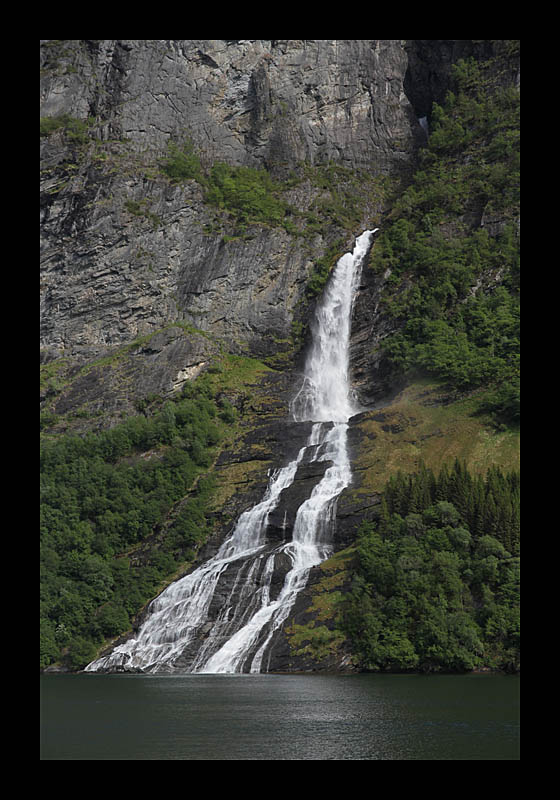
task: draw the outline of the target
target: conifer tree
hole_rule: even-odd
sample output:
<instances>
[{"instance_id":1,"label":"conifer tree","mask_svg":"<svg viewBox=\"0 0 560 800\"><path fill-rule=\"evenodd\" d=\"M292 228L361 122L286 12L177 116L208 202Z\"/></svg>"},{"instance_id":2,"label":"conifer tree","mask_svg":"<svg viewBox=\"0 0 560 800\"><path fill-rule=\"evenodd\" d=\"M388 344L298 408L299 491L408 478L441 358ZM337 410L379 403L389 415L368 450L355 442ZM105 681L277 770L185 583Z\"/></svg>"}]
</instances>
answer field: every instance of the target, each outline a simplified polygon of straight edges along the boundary
<instances>
[{"instance_id":1,"label":"conifer tree","mask_svg":"<svg viewBox=\"0 0 560 800\"><path fill-rule=\"evenodd\" d=\"M520 551L520 510L519 503L513 502L512 505L511 528L512 533L511 550L513 556L518 556Z\"/></svg>"},{"instance_id":2,"label":"conifer tree","mask_svg":"<svg viewBox=\"0 0 560 800\"><path fill-rule=\"evenodd\" d=\"M378 531L384 539L388 534L389 530L388 525L390 516L386 497L386 493L383 493L381 500L381 506L379 519L378 524Z\"/></svg>"},{"instance_id":3,"label":"conifer tree","mask_svg":"<svg viewBox=\"0 0 560 800\"><path fill-rule=\"evenodd\" d=\"M437 480L435 490L435 500L437 501L446 500L448 496L448 492L450 479L447 465L445 462L441 468Z\"/></svg>"},{"instance_id":4,"label":"conifer tree","mask_svg":"<svg viewBox=\"0 0 560 800\"><path fill-rule=\"evenodd\" d=\"M489 491L487 495L484 510L484 534L486 535L495 536L498 528L498 512L493 492Z\"/></svg>"}]
</instances>

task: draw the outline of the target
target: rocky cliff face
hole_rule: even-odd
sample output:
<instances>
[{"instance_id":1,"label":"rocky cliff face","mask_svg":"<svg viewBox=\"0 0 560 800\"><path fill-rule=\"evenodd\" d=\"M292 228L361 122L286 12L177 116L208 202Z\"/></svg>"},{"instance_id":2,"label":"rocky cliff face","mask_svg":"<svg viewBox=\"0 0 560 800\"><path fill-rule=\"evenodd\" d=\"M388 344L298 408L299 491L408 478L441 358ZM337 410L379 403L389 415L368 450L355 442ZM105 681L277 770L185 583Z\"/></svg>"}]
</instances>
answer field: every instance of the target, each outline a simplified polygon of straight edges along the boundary
<instances>
[{"instance_id":1,"label":"rocky cliff face","mask_svg":"<svg viewBox=\"0 0 560 800\"><path fill-rule=\"evenodd\" d=\"M365 228L378 227L387 208L383 182L403 178L414 164L416 148L425 135L418 122L435 90L430 46L412 48L399 40L45 40L41 42L41 117L62 122L41 139L41 356L48 378L42 389L43 406L53 415L52 431L81 430L111 425L153 395L169 397L208 366L220 351L257 355L279 370L255 391L262 405L235 448L222 454L215 470L225 487L222 507L216 510L216 531L202 556L214 549L234 516L257 500L266 482L266 468L284 459L287 443L296 453L301 443L291 439L287 408L305 341L294 336L294 323L305 324L310 302L306 289L317 262L328 256L333 263ZM241 233L229 212L207 204L200 180L171 181L161 169L169 142L191 142L204 170L221 160L232 166L266 169L294 214L291 226L250 222ZM353 380L363 404L372 405L398 388L378 353L378 344L390 332L377 304L382 285L366 267L356 304L352 345ZM378 497L341 498L338 548L349 543L358 520L372 513ZM282 535L281 524L319 477L304 467L272 528ZM277 669L292 667L285 640L279 647ZM359 419L351 432L351 447L360 449ZM295 611L305 619L305 598Z\"/></svg>"},{"instance_id":2,"label":"rocky cliff face","mask_svg":"<svg viewBox=\"0 0 560 800\"><path fill-rule=\"evenodd\" d=\"M347 231L327 217L314 230L296 238L279 227L257 226L242 238L229 239L228 219L204 204L202 188L194 179L175 186L159 169L169 141L191 140L204 165L220 162L264 168L280 177L301 167L335 162L346 167L367 169L372 176L392 174L410 164L419 127L402 87L408 60L400 40L213 40L209 41L111 40L43 40L41 50L41 117L80 119L88 133L73 137L63 128L42 139L42 333L43 357L63 356L84 361L182 319L227 341L229 346L268 352L290 335L293 316L314 263L335 239L349 244L359 230ZM307 176L285 194L293 207L306 214L326 192ZM365 227L372 213L380 214L382 205L377 198L367 205L356 225Z\"/></svg>"},{"instance_id":3,"label":"rocky cliff face","mask_svg":"<svg viewBox=\"0 0 560 800\"><path fill-rule=\"evenodd\" d=\"M302 161L313 163L335 160L350 166L369 166L376 160L378 169L391 170L394 161L408 159L412 137L410 105L402 88L408 60L401 40L96 40L60 41L44 40L41 49L43 117L68 113L80 119L95 117L98 136L105 140L126 137L137 151L164 148L168 139L188 133L208 159L272 168L291 167Z\"/></svg>"}]
</instances>

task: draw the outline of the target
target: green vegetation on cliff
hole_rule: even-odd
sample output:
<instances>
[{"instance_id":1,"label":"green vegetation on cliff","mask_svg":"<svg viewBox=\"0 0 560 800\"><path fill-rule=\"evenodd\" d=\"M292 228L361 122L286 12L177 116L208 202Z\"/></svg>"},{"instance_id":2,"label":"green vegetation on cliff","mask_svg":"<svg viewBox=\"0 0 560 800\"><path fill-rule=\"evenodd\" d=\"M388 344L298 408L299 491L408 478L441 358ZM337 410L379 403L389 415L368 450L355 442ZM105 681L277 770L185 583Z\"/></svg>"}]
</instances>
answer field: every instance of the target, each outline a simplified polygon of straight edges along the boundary
<instances>
[{"instance_id":1,"label":"green vegetation on cliff","mask_svg":"<svg viewBox=\"0 0 560 800\"><path fill-rule=\"evenodd\" d=\"M179 398L162 403L156 401L151 409L107 430L80 435L43 436L41 449L41 668L62 659L70 668L81 668L91 660L106 639L129 631L132 617L192 560L212 529L210 518L215 486L208 471L222 444L235 436L237 413L226 395L235 395L266 368L257 360L232 356L225 356L194 382L186 383Z\"/></svg>"},{"instance_id":2,"label":"green vegetation on cliff","mask_svg":"<svg viewBox=\"0 0 560 800\"><path fill-rule=\"evenodd\" d=\"M162 165L163 172L174 182L194 179L203 187L205 202L209 205L228 212L235 221L236 230L242 231L248 224L263 223L275 226L289 226L289 219L292 209L280 196L284 186L275 182L266 170L242 166L234 166L221 162L216 162L208 169L203 168L200 159L191 142L187 140L180 146L173 142L168 144L168 155Z\"/></svg>"},{"instance_id":3,"label":"green vegetation on cliff","mask_svg":"<svg viewBox=\"0 0 560 800\"><path fill-rule=\"evenodd\" d=\"M399 471L406 474L414 472L422 461L437 473L444 463L465 462L470 472L484 475L491 464L507 472L520 470L520 432L518 427L501 429L495 425L491 414L482 411L486 403L487 391L481 390L460 396L444 382L425 378L408 383L383 409L373 409L362 415L354 423L359 432L360 440L353 466L357 477L349 491L355 501L384 491L387 481Z\"/></svg>"},{"instance_id":4,"label":"green vegetation on cliff","mask_svg":"<svg viewBox=\"0 0 560 800\"><path fill-rule=\"evenodd\" d=\"M412 183L395 203L375 247L372 265L377 272L386 276L385 308L400 330L383 344L385 353L402 372L415 368L444 380L460 390L484 386L493 388L487 406L502 423L515 424L519 422L519 90L497 83L495 62L460 61L453 70L453 87L442 106L434 104L429 141L420 154L420 166Z\"/></svg>"},{"instance_id":5,"label":"green vegetation on cliff","mask_svg":"<svg viewBox=\"0 0 560 800\"><path fill-rule=\"evenodd\" d=\"M82 144L88 141L88 126L95 121L91 118L86 121L75 118L68 114L63 114L55 117L45 117L40 119L40 137L47 137L57 131L62 130L71 142Z\"/></svg>"},{"instance_id":6,"label":"green vegetation on cliff","mask_svg":"<svg viewBox=\"0 0 560 800\"><path fill-rule=\"evenodd\" d=\"M287 628L295 651L329 659L349 636L356 664L366 670L466 670L485 667L513 670L519 668L519 475L489 465L508 463L519 415L519 91L501 84L495 62L467 61L455 65L452 88L443 103L432 108L429 139L419 155L419 167L410 184L393 202L373 251L371 266L385 287L380 307L398 332L383 341L383 349L397 371L445 383L461 396L461 405L434 398L410 398L412 383L399 398L399 405L364 419L362 428L372 444L362 448L356 464L363 494L384 493L381 519L361 525L356 547L334 557L356 564L350 595L344 592L344 576L322 565L324 575L313 601L314 620ZM211 521L228 489L212 483L211 467L222 443L236 434L236 413L226 397L234 382L242 385L261 366L228 356L170 402L145 400L145 412L107 430L79 435L48 435L58 418L48 404L42 419L45 434L41 452L41 667L61 661L73 668L82 668L108 639L128 631L135 613L190 564L212 528ZM294 236L325 234L330 245L310 273L301 309L322 290L348 234L366 218L366 208L379 210L387 200L388 184L335 165L300 165L298 176L280 182L265 171L216 163L204 167L191 145L172 144L160 168L170 181L197 180L208 209L207 230L223 229L237 237L253 225L281 227ZM62 135L86 158L86 142L95 141L98 163L117 172L139 169L125 145L96 141L87 123L65 115L41 120L41 136ZM160 222L144 198L123 200L127 214ZM62 386L62 358L43 368L54 399ZM473 422L475 412L492 413L501 425L500 437ZM289 191L306 181L314 187L296 208L288 202ZM469 449L469 470L459 459L449 468L440 465ZM424 454L436 467L410 474ZM230 467L247 476L251 461ZM154 155L147 157L152 179L156 174ZM300 332L304 322L296 318L294 330ZM75 165L61 161L69 175Z\"/></svg>"},{"instance_id":7,"label":"green vegetation on cliff","mask_svg":"<svg viewBox=\"0 0 560 800\"><path fill-rule=\"evenodd\" d=\"M472 475L458 460L451 468L443 467L437 476L424 466L413 475L396 474L386 485L379 522L362 524L358 536L356 564L342 626L349 638L359 668L370 670L466 671L478 668L519 670L519 473L504 473L496 468L489 469L486 478Z\"/></svg>"},{"instance_id":8,"label":"green vegetation on cliff","mask_svg":"<svg viewBox=\"0 0 560 800\"><path fill-rule=\"evenodd\" d=\"M205 168L191 141L187 140L181 144L170 141L166 158L161 163L161 170L175 183L195 179L203 189L205 202L210 206L227 213L233 223L236 234L243 234L249 225L260 224L281 227L294 236L312 236L318 233L324 234L327 227L333 226L341 232L355 234L363 220L366 207L379 207L385 190L385 179L362 170L355 171L332 162L312 166L302 162L285 178L274 177L266 169L232 165L218 160ZM310 188L309 208L303 209L286 199L291 189L305 182ZM320 286L310 286L311 293L316 294L323 286L330 272L326 272ZM331 262L330 255L323 256ZM209 225L208 229L213 232L213 226Z\"/></svg>"}]
</instances>

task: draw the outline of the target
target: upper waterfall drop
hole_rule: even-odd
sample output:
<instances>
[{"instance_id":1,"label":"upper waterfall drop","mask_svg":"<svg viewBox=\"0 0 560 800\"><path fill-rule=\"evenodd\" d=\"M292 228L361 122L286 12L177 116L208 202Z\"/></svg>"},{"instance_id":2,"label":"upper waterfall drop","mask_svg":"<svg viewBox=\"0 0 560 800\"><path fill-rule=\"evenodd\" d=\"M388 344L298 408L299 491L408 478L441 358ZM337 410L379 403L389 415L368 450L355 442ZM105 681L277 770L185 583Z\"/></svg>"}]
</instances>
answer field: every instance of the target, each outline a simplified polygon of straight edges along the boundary
<instances>
[{"instance_id":1,"label":"upper waterfall drop","mask_svg":"<svg viewBox=\"0 0 560 800\"><path fill-rule=\"evenodd\" d=\"M372 239L378 228L366 231L356 239L354 250L342 256L337 263L315 312L312 322L312 344L306 361L302 385L291 404L291 413L296 421L346 422L358 410L351 397L349 374L349 349L353 303L360 279L363 261L370 248Z\"/></svg>"},{"instance_id":2,"label":"upper waterfall drop","mask_svg":"<svg viewBox=\"0 0 560 800\"><path fill-rule=\"evenodd\" d=\"M167 587L150 605L147 616L135 637L118 646L108 655L88 664L86 671L200 672L211 673L260 672L266 667L266 655L276 633L287 619L298 595L306 585L310 569L333 554L332 539L337 497L351 483L351 471L347 448L348 419L359 410L352 399L349 375L349 349L353 303L363 264L377 228L365 232L356 239L354 250L340 258L317 305L312 325L312 343L306 360L302 384L289 407L295 422L313 421L312 431L295 460L272 473L262 501L241 515L233 531L213 557L191 573ZM283 492L291 486L303 460L331 462L309 497L298 508L290 541L277 544L268 542L266 534L269 514L277 507ZM291 566L285 574L283 586L275 598L271 589L277 558L288 560ZM216 595L223 597L217 614L212 604Z\"/></svg>"}]
</instances>

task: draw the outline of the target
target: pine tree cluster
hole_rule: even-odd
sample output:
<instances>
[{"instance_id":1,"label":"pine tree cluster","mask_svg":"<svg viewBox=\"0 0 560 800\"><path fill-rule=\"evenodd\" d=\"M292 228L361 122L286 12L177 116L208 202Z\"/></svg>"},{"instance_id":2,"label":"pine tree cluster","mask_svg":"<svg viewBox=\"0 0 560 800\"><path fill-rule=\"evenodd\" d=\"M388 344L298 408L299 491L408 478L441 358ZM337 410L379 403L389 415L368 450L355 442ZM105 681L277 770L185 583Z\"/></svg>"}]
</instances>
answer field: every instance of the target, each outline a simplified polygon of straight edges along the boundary
<instances>
[{"instance_id":1,"label":"pine tree cluster","mask_svg":"<svg viewBox=\"0 0 560 800\"><path fill-rule=\"evenodd\" d=\"M378 522L363 522L358 534L355 566L343 613L342 628L348 638L358 668L369 671L463 672L481 668L517 672L520 668L519 473L504 474L498 467L490 467L485 477L471 474L465 464L456 460L452 467L443 466L438 475L422 464L416 473L409 475L399 472L387 482Z\"/></svg>"},{"instance_id":2,"label":"pine tree cluster","mask_svg":"<svg viewBox=\"0 0 560 800\"><path fill-rule=\"evenodd\" d=\"M498 467L492 466L488 469L485 477L481 474L474 475L469 472L465 463L456 459L451 469L444 463L437 476L421 462L417 472L407 475L400 471L390 478L386 486L383 500L384 520L388 514L398 514L403 517L413 513L421 513L440 501L451 503L459 513L464 524L475 538L485 535L492 535L513 555L519 555L520 541L520 472L505 473Z\"/></svg>"}]
</instances>

